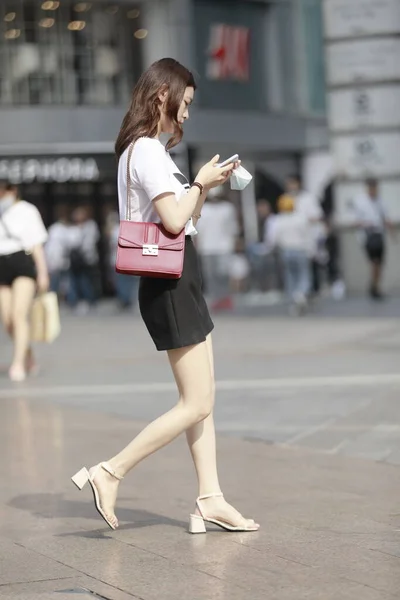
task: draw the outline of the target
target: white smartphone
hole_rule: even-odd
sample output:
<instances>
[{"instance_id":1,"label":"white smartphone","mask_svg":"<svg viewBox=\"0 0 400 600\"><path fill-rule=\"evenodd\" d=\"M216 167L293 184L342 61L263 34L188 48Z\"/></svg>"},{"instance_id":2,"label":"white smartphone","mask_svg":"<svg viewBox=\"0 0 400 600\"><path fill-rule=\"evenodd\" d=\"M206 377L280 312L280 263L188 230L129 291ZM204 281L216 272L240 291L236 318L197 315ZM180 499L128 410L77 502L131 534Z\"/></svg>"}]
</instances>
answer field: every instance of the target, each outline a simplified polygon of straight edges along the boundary
<instances>
[{"instance_id":1,"label":"white smartphone","mask_svg":"<svg viewBox=\"0 0 400 600\"><path fill-rule=\"evenodd\" d=\"M223 167L231 163L238 161L240 155L236 154L234 155L220 163L219 162L216 166L219 168Z\"/></svg>"}]
</instances>

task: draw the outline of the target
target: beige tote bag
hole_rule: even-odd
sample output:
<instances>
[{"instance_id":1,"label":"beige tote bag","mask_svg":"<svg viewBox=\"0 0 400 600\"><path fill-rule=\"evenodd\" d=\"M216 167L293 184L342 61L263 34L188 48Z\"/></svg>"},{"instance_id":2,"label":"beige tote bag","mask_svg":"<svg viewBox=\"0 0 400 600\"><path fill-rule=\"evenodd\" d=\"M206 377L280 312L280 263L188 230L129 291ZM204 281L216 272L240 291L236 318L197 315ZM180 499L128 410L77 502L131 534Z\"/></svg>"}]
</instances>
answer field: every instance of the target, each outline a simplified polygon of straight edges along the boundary
<instances>
[{"instance_id":1,"label":"beige tote bag","mask_svg":"<svg viewBox=\"0 0 400 600\"><path fill-rule=\"evenodd\" d=\"M33 303L31 314L31 340L37 342L51 343L60 335L61 328L58 299L56 293L52 292L47 292L36 297Z\"/></svg>"}]
</instances>

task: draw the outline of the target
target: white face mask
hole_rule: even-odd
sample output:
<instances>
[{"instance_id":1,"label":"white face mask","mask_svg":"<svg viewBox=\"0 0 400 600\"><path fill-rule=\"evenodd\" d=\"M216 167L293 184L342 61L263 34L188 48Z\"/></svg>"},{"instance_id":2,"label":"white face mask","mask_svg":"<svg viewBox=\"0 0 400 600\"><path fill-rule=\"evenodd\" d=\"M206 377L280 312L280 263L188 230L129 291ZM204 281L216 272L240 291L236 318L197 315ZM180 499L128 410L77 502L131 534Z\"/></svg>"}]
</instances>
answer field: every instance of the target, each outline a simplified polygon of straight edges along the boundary
<instances>
[{"instance_id":1,"label":"white face mask","mask_svg":"<svg viewBox=\"0 0 400 600\"><path fill-rule=\"evenodd\" d=\"M0 213L4 213L7 209L11 207L15 200L15 199L14 195L10 193L6 193L5 195L0 198Z\"/></svg>"},{"instance_id":2,"label":"white face mask","mask_svg":"<svg viewBox=\"0 0 400 600\"><path fill-rule=\"evenodd\" d=\"M252 179L252 175L245 169L241 165L235 169L232 174L230 181L231 189L236 190L241 190L245 189Z\"/></svg>"}]
</instances>

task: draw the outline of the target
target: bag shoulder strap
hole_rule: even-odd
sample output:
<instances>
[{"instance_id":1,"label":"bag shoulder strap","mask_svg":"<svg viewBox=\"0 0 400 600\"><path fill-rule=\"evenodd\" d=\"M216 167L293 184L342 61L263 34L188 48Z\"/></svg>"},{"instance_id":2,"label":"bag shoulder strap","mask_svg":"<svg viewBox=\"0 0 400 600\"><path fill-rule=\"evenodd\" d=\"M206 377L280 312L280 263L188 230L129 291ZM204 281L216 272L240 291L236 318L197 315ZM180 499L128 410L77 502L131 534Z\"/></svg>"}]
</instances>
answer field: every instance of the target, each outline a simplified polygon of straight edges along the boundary
<instances>
[{"instance_id":1,"label":"bag shoulder strap","mask_svg":"<svg viewBox=\"0 0 400 600\"><path fill-rule=\"evenodd\" d=\"M131 185L130 168L130 164L134 145L132 142L129 147L127 161L127 172L126 183L127 187L126 204L126 210L125 217L127 221L132 219L131 218L131 208L130 189Z\"/></svg>"}]
</instances>

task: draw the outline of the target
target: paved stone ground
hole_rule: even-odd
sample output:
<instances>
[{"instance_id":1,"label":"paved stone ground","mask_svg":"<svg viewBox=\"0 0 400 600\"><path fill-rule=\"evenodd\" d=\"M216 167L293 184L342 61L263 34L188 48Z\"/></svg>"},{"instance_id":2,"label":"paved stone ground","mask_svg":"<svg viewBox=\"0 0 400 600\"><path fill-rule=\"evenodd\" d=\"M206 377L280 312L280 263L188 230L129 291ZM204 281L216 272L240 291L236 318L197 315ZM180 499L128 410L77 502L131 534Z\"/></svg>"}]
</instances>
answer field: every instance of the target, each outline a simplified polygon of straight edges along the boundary
<instances>
[{"instance_id":1,"label":"paved stone ground","mask_svg":"<svg viewBox=\"0 0 400 600\"><path fill-rule=\"evenodd\" d=\"M15 385L0 377L0 461L0 599L142 598L146 600L186 598L190 600L226 599L323 600L387 600L399 597L400 583L399 493L400 433L399 383L400 309L394 302L379 307L353 302L339 305L325 304L306 319L292 320L270 310L217 318L214 340L218 382L217 427L222 434L219 440L220 469L225 493L244 513L255 516L263 525L257 534L228 534L213 529L205 536L191 536L184 531L195 493L195 480L183 438L145 461L122 483L118 514L122 525L116 533L104 528L92 506L90 491L77 492L68 479L84 462L90 465L112 454L148 420L174 403L176 395L164 354L156 354L138 317L114 315L110 306L85 319L65 317L63 335L53 346L39 349L44 372L23 384ZM0 338L0 361L5 365L10 349L4 338Z\"/></svg>"}]
</instances>

